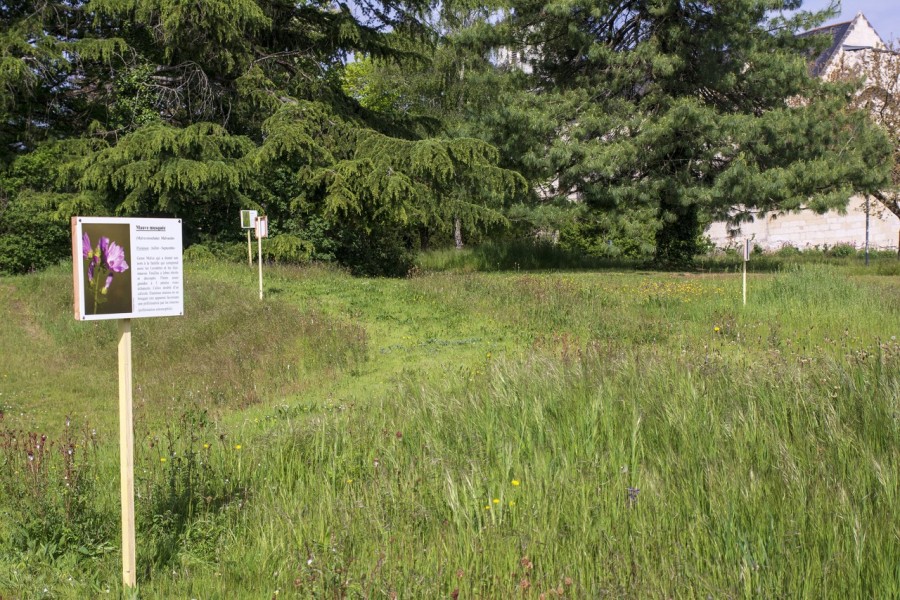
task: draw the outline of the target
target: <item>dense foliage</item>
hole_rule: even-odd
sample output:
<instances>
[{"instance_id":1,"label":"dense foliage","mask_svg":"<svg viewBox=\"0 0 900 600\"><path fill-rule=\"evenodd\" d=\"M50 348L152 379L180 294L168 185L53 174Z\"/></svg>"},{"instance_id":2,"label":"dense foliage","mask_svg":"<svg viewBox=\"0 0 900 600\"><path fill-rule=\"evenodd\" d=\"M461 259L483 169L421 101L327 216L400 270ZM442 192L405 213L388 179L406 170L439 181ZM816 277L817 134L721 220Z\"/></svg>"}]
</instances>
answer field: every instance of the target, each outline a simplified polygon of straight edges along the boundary
<instances>
[{"instance_id":1,"label":"dense foliage","mask_svg":"<svg viewBox=\"0 0 900 600\"><path fill-rule=\"evenodd\" d=\"M885 130L893 145L890 184L874 193L883 208L900 217L900 59L900 48L895 41L891 47L864 51L862 60L847 58L838 64L830 76L831 80L862 84L857 93L852 96L851 105L872 115L877 123Z\"/></svg>"},{"instance_id":2,"label":"dense foliage","mask_svg":"<svg viewBox=\"0 0 900 600\"><path fill-rule=\"evenodd\" d=\"M852 191L875 191L885 184L888 142L860 113L847 109L845 88L812 80L807 74L804 53L821 41L793 36L818 18L804 13L787 20L777 14L800 4L795 0L692 2L669 0L534 0L475 4L401 0L335 2L138 0L36 1L0 2L0 247L6 248L0 269L13 272L39 268L65 255L65 222L73 214L176 216L185 221L185 241L219 248L240 240L236 211L253 207L269 214L274 236L268 255L284 260L335 259L365 273L404 273L411 250L435 240L493 237L502 229L517 235L552 235L577 251L618 255L655 253L659 259L680 263L696 254L703 222L739 206L825 209L842 205Z\"/></svg>"},{"instance_id":3,"label":"dense foliage","mask_svg":"<svg viewBox=\"0 0 900 600\"><path fill-rule=\"evenodd\" d=\"M843 91L808 76L806 58L823 40L796 38L795 33L816 17L802 13L792 18L772 17L774 11L798 7L801 2L760 0L689 2L674 0L516 0L500 27L507 44L519 51L524 83L504 101L495 116L495 140L525 175L552 183L546 190L550 197L577 197L601 211L651 207L657 214L656 254L658 258L679 263L696 253L701 221L707 216L725 217L734 207L827 209L843 205L854 190L877 190L885 181L883 162L889 150L886 138L868 124L865 113L846 110Z\"/></svg>"}]
</instances>

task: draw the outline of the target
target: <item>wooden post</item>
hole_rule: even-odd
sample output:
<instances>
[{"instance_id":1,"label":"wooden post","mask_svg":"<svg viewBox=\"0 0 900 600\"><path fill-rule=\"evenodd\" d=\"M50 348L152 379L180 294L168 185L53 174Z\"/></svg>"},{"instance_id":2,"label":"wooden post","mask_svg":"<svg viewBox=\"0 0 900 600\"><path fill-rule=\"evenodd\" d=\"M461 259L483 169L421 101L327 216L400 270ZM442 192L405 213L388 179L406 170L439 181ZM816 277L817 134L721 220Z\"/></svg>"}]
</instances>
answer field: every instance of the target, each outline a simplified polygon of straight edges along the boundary
<instances>
[{"instance_id":1,"label":"wooden post","mask_svg":"<svg viewBox=\"0 0 900 600\"><path fill-rule=\"evenodd\" d=\"M263 287L262 264L262 259L261 244L262 236L257 236L258 244L258 253L259 275L259 297L261 301L263 298Z\"/></svg>"},{"instance_id":2,"label":"wooden post","mask_svg":"<svg viewBox=\"0 0 900 600\"><path fill-rule=\"evenodd\" d=\"M252 267L252 255L251 234L249 229L247 230L248 248L248 265Z\"/></svg>"},{"instance_id":3,"label":"wooden post","mask_svg":"<svg viewBox=\"0 0 900 600\"><path fill-rule=\"evenodd\" d=\"M745 240L743 257L743 305L746 306L747 300L747 264L750 258L750 239Z\"/></svg>"},{"instance_id":4,"label":"wooden post","mask_svg":"<svg viewBox=\"0 0 900 600\"><path fill-rule=\"evenodd\" d=\"M743 305L746 306L747 302L747 261L743 261Z\"/></svg>"},{"instance_id":5,"label":"wooden post","mask_svg":"<svg viewBox=\"0 0 900 600\"><path fill-rule=\"evenodd\" d=\"M122 534L122 557L123 581L125 588L136 588L136 564L134 498L133 435L132 368L131 337L131 319L119 319L118 325L119 423L120 443L121 510Z\"/></svg>"},{"instance_id":6,"label":"wooden post","mask_svg":"<svg viewBox=\"0 0 900 600\"><path fill-rule=\"evenodd\" d=\"M869 266L869 254L870 232L870 198L867 194L865 204L865 266Z\"/></svg>"}]
</instances>

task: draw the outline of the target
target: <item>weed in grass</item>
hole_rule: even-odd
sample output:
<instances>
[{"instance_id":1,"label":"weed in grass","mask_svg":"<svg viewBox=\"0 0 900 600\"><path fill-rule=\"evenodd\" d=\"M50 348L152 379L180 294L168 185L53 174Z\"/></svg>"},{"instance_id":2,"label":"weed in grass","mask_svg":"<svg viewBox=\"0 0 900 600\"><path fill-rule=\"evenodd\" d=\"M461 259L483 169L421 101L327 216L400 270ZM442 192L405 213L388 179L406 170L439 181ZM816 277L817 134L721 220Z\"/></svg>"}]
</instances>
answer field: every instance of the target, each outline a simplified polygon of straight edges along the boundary
<instances>
[{"instance_id":1,"label":"weed in grass","mask_svg":"<svg viewBox=\"0 0 900 600\"><path fill-rule=\"evenodd\" d=\"M188 559L190 563L215 561L221 538L227 534L227 517L244 508L249 496L247 477L241 456L237 455L242 445L233 443L227 434L210 421L204 411L189 411L168 422L161 433L151 432L146 423L139 424L135 457L136 467L136 521L143 543L143 572L147 575L157 569L165 570Z\"/></svg>"},{"instance_id":2,"label":"weed in grass","mask_svg":"<svg viewBox=\"0 0 900 600\"><path fill-rule=\"evenodd\" d=\"M19 430L0 431L0 461L3 467L0 485L5 500L2 508L8 545L4 545L7 560L20 555L51 562L68 553L75 553L84 560L101 556L111 551L111 519L103 504L95 501L95 484L102 469L97 463L97 441L93 432L87 429L76 432L67 418L62 437L53 440L44 434Z\"/></svg>"}]
</instances>

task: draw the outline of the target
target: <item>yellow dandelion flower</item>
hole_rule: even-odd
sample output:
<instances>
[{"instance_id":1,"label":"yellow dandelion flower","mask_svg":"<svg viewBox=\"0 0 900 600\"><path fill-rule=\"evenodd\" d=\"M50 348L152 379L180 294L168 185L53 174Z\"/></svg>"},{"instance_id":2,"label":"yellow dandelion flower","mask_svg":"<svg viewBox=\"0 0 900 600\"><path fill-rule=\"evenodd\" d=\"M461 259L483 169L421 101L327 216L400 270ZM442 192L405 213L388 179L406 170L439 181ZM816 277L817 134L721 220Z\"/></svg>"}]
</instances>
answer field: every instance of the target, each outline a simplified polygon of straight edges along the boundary
<instances>
[{"instance_id":1,"label":"yellow dandelion flower","mask_svg":"<svg viewBox=\"0 0 900 600\"><path fill-rule=\"evenodd\" d=\"M491 508L491 506L489 505L485 505L484 509L486 510L490 510Z\"/></svg>"},{"instance_id":2,"label":"yellow dandelion flower","mask_svg":"<svg viewBox=\"0 0 900 600\"><path fill-rule=\"evenodd\" d=\"M206 443L203 445L204 449L208 449L210 448L210 444L208 443Z\"/></svg>"},{"instance_id":3,"label":"yellow dandelion flower","mask_svg":"<svg viewBox=\"0 0 900 600\"><path fill-rule=\"evenodd\" d=\"M235 444L234 447L235 450L240 450L242 448L241 444Z\"/></svg>"},{"instance_id":4,"label":"yellow dandelion flower","mask_svg":"<svg viewBox=\"0 0 900 600\"><path fill-rule=\"evenodd\" d=\"M511 482L512 486L517 487L520 485L520 481L516 479L513 479Z\"/></svg>"},{"instance_id":5,"label":"yellow dandelion flower","mask_svg":"<svg viewBox=\"0 0 900 600\"><path fill-rule=\"evenodd\" d=\"M493 501L494 504L499 504L500 500L498 498L494 498Z\"/></svg>"},{"instance_id":6,"label":"yellow dandelion flower","mask_svg":"<svg viewBox=\"0 0 900 600\"><path fill-rule=\"evenodd\" d=\"M161 463L165 463L167 461L166 457L161 457L160 460Z\"/></svg>"},{"instance_id":7,"label":"yellow dandelion flower","mask_svg":"<svg viewBox=\"0 0 900 600\"><path fill-rule=\"evenodd\" d=\"M714 332L718 333L720 331L720 327L716 326L714 328Z\"/></svg>"}]
</instances>

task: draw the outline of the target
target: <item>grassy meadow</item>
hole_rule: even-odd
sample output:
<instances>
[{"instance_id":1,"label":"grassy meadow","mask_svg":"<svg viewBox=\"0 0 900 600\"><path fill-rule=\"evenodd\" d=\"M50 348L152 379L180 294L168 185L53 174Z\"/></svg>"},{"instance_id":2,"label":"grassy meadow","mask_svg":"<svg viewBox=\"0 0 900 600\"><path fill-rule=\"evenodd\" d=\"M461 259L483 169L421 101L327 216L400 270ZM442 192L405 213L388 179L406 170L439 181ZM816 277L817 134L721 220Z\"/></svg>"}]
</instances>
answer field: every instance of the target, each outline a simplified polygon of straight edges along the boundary
<instances>
[{"instance_id":1,"label":"grassy meadow","mask_svg":"<svg viewBox=\"0 0 900 600\"><path fill-rule=\"evenodd\" d=\"M407 279L361 279L324 267L266 269L266 300L257 300L256 271L244 266L210 261L186 265L185 318L141 319L133 323L138 583L141 598L900 598L900 271L894 258L880 257L866 270L854 262L781 264L750 275L748 306L742 307L738 262L718 264L707 273L669 273L616 269L570 272L506 270L491 256L476 266L449 255L430 257ZM117 597L121 595L115 322L78 323L72 318L70 269L64 267L0 281L0 599Z\"/></svg>"}]
</instances>

